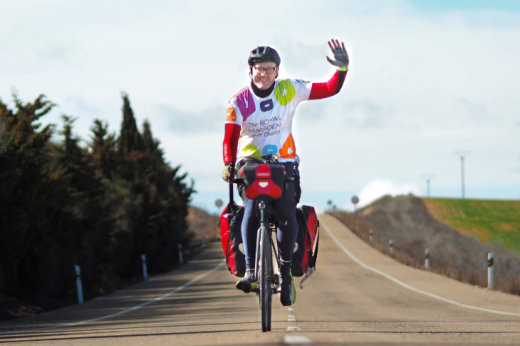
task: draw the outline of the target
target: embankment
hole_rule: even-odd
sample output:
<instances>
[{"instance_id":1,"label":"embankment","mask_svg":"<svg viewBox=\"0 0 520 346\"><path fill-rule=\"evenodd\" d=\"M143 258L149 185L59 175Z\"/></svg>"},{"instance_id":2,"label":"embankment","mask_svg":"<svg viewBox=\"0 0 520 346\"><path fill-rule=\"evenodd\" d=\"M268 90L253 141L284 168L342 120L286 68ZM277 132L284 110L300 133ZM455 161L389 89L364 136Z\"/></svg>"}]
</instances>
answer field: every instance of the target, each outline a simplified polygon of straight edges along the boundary
<instances>
[{"instance_id":1,"label":"embankment","mask_svg":"<svg viewBox=\"0 0 520 346\"><path fill-rule=\"evenodd\" d=\"M494 287L505 292L520 295L520 255L504 248L497 243L493 244L484 243L475 236L460 232L434 217L423 200L413 195L392 197L386 196L359 211L357 216L351 213L340 211L329 212L351 229L361 238L369 242L369 230L373 229L373 239L371 244L381 252L389 254L389 240L393 241L393 257L403 263L418 268L424 268L425 249L430 248L430 267L432 271L454 278L458 280L483 287L487 287L487 253L493 250L495 259L495 274Z\"/></svg>"}]
</instances>

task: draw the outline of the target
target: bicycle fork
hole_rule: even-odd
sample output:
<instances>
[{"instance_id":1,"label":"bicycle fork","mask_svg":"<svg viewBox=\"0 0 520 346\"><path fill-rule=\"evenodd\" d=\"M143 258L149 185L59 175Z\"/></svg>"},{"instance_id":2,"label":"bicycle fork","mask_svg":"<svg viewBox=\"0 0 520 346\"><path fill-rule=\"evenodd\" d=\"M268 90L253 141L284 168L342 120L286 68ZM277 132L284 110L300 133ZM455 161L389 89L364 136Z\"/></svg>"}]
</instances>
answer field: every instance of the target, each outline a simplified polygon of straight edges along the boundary
<instances>
[{"instance_id":1,"label":"bicycle fork","mask_svg":"<svg viewBox=\"0 0 520 346\"><path fill-rule=\"evenodd\" d=\"M261 231L269 232L269 244L262 244L262 246L266 246L272 247L272 253L277 255L277 251L274 249L274 245L271 240L271 231L268 220L267 220L265 211L266 207L266 203L263 201L258 202L258 206L260 213L260 226L257 232L256 252L255 270L254 274L256 279L258 280L259 267L260 245L260 241L262 237ZM269 274L269 281L276 286L272 287L273 294L278 293L278 289L280 285L279 279L278 275L273 272ZM276 261L278 264L278 257L276 256Z\"/></svg>"},{"instance_id":2,"label":"bicycle fork","mask_svg":"<svg viewBox=\"0 0 520 346\"><path fill-rule=\"evenodd\" d=\"M265 215L265 211L266 205L264 201L260 201L258 204L258 208L260 212L260 227L258 228L257 235L256 249L255 254L256 254L255 269L255 277L258 281L258 277L259 267L258 269L259 261L258 259L260 255L260 242L262 234L261 233L266 224Z\"/></svg>"}]
</instances>

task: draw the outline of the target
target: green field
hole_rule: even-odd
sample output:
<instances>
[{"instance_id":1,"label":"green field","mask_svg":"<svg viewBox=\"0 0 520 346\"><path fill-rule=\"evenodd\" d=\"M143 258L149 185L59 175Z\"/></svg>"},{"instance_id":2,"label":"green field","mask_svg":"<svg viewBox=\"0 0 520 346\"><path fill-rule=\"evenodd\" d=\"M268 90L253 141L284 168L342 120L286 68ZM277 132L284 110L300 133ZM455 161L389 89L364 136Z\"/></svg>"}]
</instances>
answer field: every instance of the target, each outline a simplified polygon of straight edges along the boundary
<instances>
[{"instance_id":1,"label":"green field","mask_svg":"<svg viewBox=\"0 0 520 346\"><path fill-rule=\"evenodd\" d=\"M429 212L440 221L456 229L462 233L468 235L475 236L482 242L494 244L503 246L507 249L520 253L520 201L508 200L486 200L464 199L438 198L423 198Z\"/></svg>"}]
</instances>

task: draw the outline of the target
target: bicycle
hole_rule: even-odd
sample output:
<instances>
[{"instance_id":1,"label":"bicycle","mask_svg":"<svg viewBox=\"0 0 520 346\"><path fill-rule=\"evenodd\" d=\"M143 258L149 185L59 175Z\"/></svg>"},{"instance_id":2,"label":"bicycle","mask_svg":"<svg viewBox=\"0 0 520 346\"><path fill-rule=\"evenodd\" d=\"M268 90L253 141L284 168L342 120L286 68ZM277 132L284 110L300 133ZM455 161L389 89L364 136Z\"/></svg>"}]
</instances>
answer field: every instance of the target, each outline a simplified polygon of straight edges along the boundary
<instances>
[{"instance_id":1,"label":"bicycle","mask_svg":"<svg viewBox=\"0 0 520 346\"><path fill-rule=\"evenodd\" d=\"M277 248L276 248L272 239L272 233L276 232L277 224L277 220L270 212L270 202L283 197L283 190L286 182L294 182L294 177L286 177L283 165L278 163L276 157L266 156L259 160L254 160L255 164L242 166L236 175L241 176L230 181L230 204L233 204L233 183L244 183L246 186L246 195L255 201L255 205L260 215L260 226L257 232L255 269L254 275L258 282L258 286L256 292L259 297L259 304L261 311L261 316L262 332L271 331L272 294L277 294L280 287L280 279L279 274L275 273L273 266L273 255L274 253L278 266L280 265ZM232 165L230 172L233 177L234 168Z\"/></svg>"}]
</instances>

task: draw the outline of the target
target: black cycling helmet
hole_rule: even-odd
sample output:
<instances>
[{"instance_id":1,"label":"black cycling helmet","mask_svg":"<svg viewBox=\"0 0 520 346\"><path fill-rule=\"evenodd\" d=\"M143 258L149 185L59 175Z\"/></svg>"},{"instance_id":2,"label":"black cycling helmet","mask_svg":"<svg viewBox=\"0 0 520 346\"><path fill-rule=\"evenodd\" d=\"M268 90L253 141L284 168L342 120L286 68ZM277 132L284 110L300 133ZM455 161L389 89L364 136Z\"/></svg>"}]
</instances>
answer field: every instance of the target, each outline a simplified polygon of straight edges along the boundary
<instances>
[{"instance_id":1,"label":"black cycling helmet","mask_svg":"<svg viewBox=\"0 0 520 346\"><path fill-rule=\"evenodd\" d=\"M249 65L252 66L257 63L268 62L274 62L278 66L280 65L281 61L280 57L276 50L268 46L259 46L251 51L248 61Z\"/></svg>"}]
</instances>

